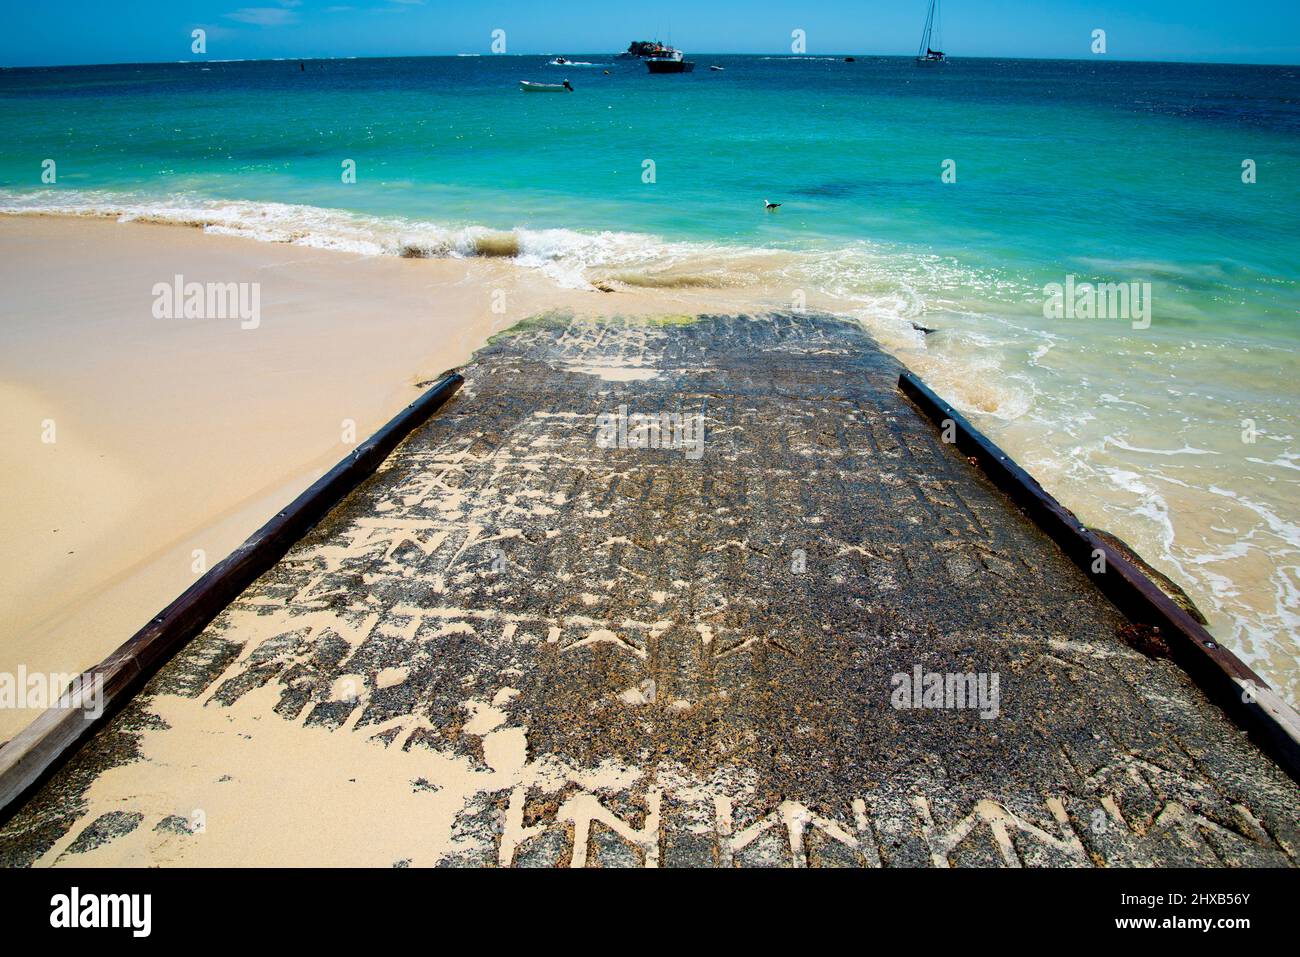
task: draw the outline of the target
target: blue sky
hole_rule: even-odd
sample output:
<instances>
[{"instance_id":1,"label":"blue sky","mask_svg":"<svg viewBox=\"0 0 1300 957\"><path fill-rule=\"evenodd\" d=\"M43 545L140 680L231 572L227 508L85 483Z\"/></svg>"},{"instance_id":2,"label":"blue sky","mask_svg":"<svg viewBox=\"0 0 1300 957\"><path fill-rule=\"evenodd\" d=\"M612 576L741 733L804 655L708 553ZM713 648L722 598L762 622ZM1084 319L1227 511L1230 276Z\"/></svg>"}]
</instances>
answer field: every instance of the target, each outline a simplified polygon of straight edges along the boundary
<instances>
[{"instance_id":1,"label":"blue sky","mask_svg":"<svg viewBox=\"0 0 1300 957\"><path fill-rule=\"evenodd\" d=\"M808 53L914 54L924 17L926 0L600 0L248 0L104 0L18 1L0 11L0 64L9 66L192 60L190 30L200 26L207 31L207 57L217 59L332 56L429 55L488 51L492 29L504 29L509 53L571 53L621 50L632 38L661 38L690 52L789 53L791 30L805 30ZM1110 58L1223 62L1300 63L1300 0L943 0L942 5L943 45L955 56L1088 57L1091 31L1104 28Z\"/></svg>"}]
</instances>

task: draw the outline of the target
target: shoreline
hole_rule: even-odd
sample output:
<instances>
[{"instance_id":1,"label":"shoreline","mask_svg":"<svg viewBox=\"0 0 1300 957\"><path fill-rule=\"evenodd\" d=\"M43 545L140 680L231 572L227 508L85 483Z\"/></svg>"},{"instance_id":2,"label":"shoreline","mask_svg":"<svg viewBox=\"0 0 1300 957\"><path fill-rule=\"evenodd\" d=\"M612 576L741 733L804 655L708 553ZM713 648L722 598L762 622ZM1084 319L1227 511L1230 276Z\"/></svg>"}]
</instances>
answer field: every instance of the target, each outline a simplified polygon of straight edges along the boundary
<instances>
[{"instance_id":1,"label":"shoreline","mask_svg":"<svg viewBox=\"0 0 1300 957\"><path fill-rule=\"evenodd\" d=\"M361 441L420 392L416 385L466 361L488 338L527 315L609 296L556 289L542 275L489 259L408 260L272 244L161 225L47 215L0 217L0 273L10 291L0 371L5 413L0 419L0 465L9 477L10 504L0 516L0 561L9 571L0 589L0 671L24 664L29 672L77 673L98 662L332 465L346 448L341 423L353 421L353 442ZM152 287L179 273L196 280L260 282L262 326L241 330L238 320L157 320L151 315ZM33 721L39 709L0 709L0 742ZM651 311L676 305L650 292L618 296L620 309ZM42 422L54 422L53 443L44 443Z\"/></svg>"},{"instance_id":2,"label":"shoreline","mask_svg":"<svg viewBox=\"0 0 1300 957\"><path fill-rule=\"evenodd\" d=\"M698 264L689 262L625 283L614 277L614 293L560 287L546 270L498 256L405 258L317 248L208 231L197 224L122 222L110 215L0 214L0 244L8 253L4 274L30 283L22 349L0 362L1 387L10 415L0 425L9 456L0 458L16 489L34 489L47 511L0 514L0 554L18 573L0 592L8 628L0 633L0 671L18 661L38 670L77 672L93 664L197 578L191 570L193 549L203 547L208 568L338 459L338 422L347 414L361 439L410 399L417 384L463 362L492 336L528 316L560 308L578 315L739 313L785 305L789 291L758 269L748 284L711 286L697 283ZM1167 557L1174 530L1120 524L1109 507L1116 489L1071 473L1067 462L1043 458L1039 422L986 412L990 388L1002 388L987 376L956 376L965 341L923 336L904 321L874 322L858 307L810 291L807 308L854 316L886 349L969 412L989 434L1032 467L1048 489L1089 524L1111 529L1187 589L1210 619L1210 629L1294 702L1297 662L1242 637L1245 625L1222 610L1218 574L1200 581ZM206 320L164 351L167 362L183 362L186 347L217 365L232 389L254 391L258 397L224 413L221 390L188 407L192 421L209 431L207 448L172 421L167 440L188 451L170 457L160 436L119 421L132 413L100 408L85 424L59 403L74 395L94 406L93 390L109 388L138 415L161 414L139 394L144 377L157 375L148 293L155 282L173 278L169 261L197 279L261 278L269 307L287 310L279 328L214 330ZM62 550L38 515L67 514L69 494L51 510L50 475L27 474L32 460L31 424L51 417L80 431L76 442L57 446L64 459L85 453L64 471L93 476L93 500L76 502L79 508L124 514L118 524L103 522ZM136 315L128 341L100 332L95 345L134 383L124 390L101 372L59 370L47 354L33 359L67 395L46 396L20 366L31 353L38 317L50 305L72 329L89 329ZM1212 538L1222 520L1186 487L1157 486L1172 502L1179 536ZM312 423L311 434L279 444L272 435L222 448L230 426L258 418L261 433ZM178 467L170 493L186 499L183 508L155 515L145 500L158 472ZM1119 482L1133 457L1160 443L1137 435L1109 457ZM1262 592L1276 573L1257 552L1240 566ZM0 712L0 742L18 731L35 712ZM89 439L114 434L113 449L139 449L138 458L122 462ZM75 255L70 282L52 276L50 261ZM163 369L173 391L185 391L185 375ZM68 641L91 651L69 656L54 653ZM1116 506L1138 496L1141 489L1121 486ZM499 293L506 311L493 313L493 293ZM44 535L34 563L28 544ZM274 342L241 352L241 336L251 343ZM356 376L352 355L363 358L364 375ZM254 467L261 480L230 473ZM295 340L312 352L294 359ZM20 325L24 303L10 305ZM70 342L74 358L89 347Z\"/></svg>"}]
</instances>

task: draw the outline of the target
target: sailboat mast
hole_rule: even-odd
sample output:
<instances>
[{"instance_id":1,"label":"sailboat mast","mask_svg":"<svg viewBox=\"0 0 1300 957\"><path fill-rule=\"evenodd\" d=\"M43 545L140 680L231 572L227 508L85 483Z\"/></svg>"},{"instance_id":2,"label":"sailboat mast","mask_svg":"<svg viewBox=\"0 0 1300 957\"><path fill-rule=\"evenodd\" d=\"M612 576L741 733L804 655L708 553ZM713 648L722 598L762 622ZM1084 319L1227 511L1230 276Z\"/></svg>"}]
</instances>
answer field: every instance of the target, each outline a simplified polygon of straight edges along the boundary
<instances>
[{"instance_id":1,"label":"sailboat mast","mask_svg":"<svg viewBox=\"0 0 1300 957\"><path fill-rule=\"evenodd\" d=\"M940 63L946 59L945 54L934 46L936 42L941 43L941 36L938 42L933 35L939 28L939 19L938 0L930 0L926 17L921 44L916 57L916 62L925 64Z\"/></svg>"},{"instance_id":2,"label":"sailboat mast","mask_svg":"<svg viewBox=\"0 0 1300 957\"><path fill-rule=\"evenodd\" d=\"M921 43L917 56L920 57L925 57L930 49L934 21L938 0L931 0L929 5Z\"/></svg>"}]
</instances>

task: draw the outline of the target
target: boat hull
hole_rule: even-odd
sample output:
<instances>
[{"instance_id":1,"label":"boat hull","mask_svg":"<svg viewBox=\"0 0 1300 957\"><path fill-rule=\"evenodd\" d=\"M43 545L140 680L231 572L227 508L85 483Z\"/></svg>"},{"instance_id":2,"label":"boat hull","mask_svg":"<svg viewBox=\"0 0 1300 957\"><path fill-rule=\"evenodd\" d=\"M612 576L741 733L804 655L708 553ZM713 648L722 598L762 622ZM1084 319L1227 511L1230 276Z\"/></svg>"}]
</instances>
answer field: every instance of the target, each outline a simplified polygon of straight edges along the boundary
<instances>
[{"instance_id":1,"label":"boat hull","mask_svg":"<svg viewBox=\"0 0 1300 957\"><path fill-rule=\"evenodd\" d=\"M694 62L678 60L664 60L650 59L646 61L648 71L652 74L666 74L689 73L693 71L695 66Z\"/></svg>"},{"instance_id":2,"label":"boat hull","mask_svg":"<svg viewBox=\"0 0 1300 957\"><path fill-rule=\"evenodd\" d=\"M563 84L548 84L536 83L528 81L520 81L520 88L522 92L539 93L559 93L570 92Z\"/></svg>"}]
</instances>

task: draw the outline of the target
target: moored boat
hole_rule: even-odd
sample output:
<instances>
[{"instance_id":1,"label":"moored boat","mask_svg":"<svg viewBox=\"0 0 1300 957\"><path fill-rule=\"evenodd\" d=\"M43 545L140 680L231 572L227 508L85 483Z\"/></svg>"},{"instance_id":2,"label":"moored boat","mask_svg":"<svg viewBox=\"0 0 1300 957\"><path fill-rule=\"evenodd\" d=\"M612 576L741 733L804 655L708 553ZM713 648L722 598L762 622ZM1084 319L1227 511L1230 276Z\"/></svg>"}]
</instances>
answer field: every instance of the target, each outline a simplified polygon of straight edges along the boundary
<instances>
[{"instance_id":1,"label":"moored boat","mask_svg":"<svg viewBox=\"0 0 1300 957\"><path fill-rule=\"evenodd\" d=\"M934 64L946 62L946 54L941 50L934 49L932 44L940 42L935 38L939 31L939 21L938 0L930 0L921 43L915 60L916 64Z\"/></svg>"},{"instance_id":2,"label":"moored boat","mask_svg":"<svg viewBox=\"0 0 1300 957\"><path fill-rule=\"evenodd\" d=\"M522 92L573 92L573 88L567 79L560 84L541 83L529 81L520 81L520 88Z\"/></svg>"},{"instance_id":3,"label":"moored boat","mask_svg":"<svg viewBox=\"0 0 1300 957\"><path fill-rule=\"evenodd\" d=\"M681 51L666 47L666 53L646 59L648 71L653 74L664 74L687 73L692 72L695 66L694 62L684 61L684 55Z\"/></svg>"}]
</instances>

